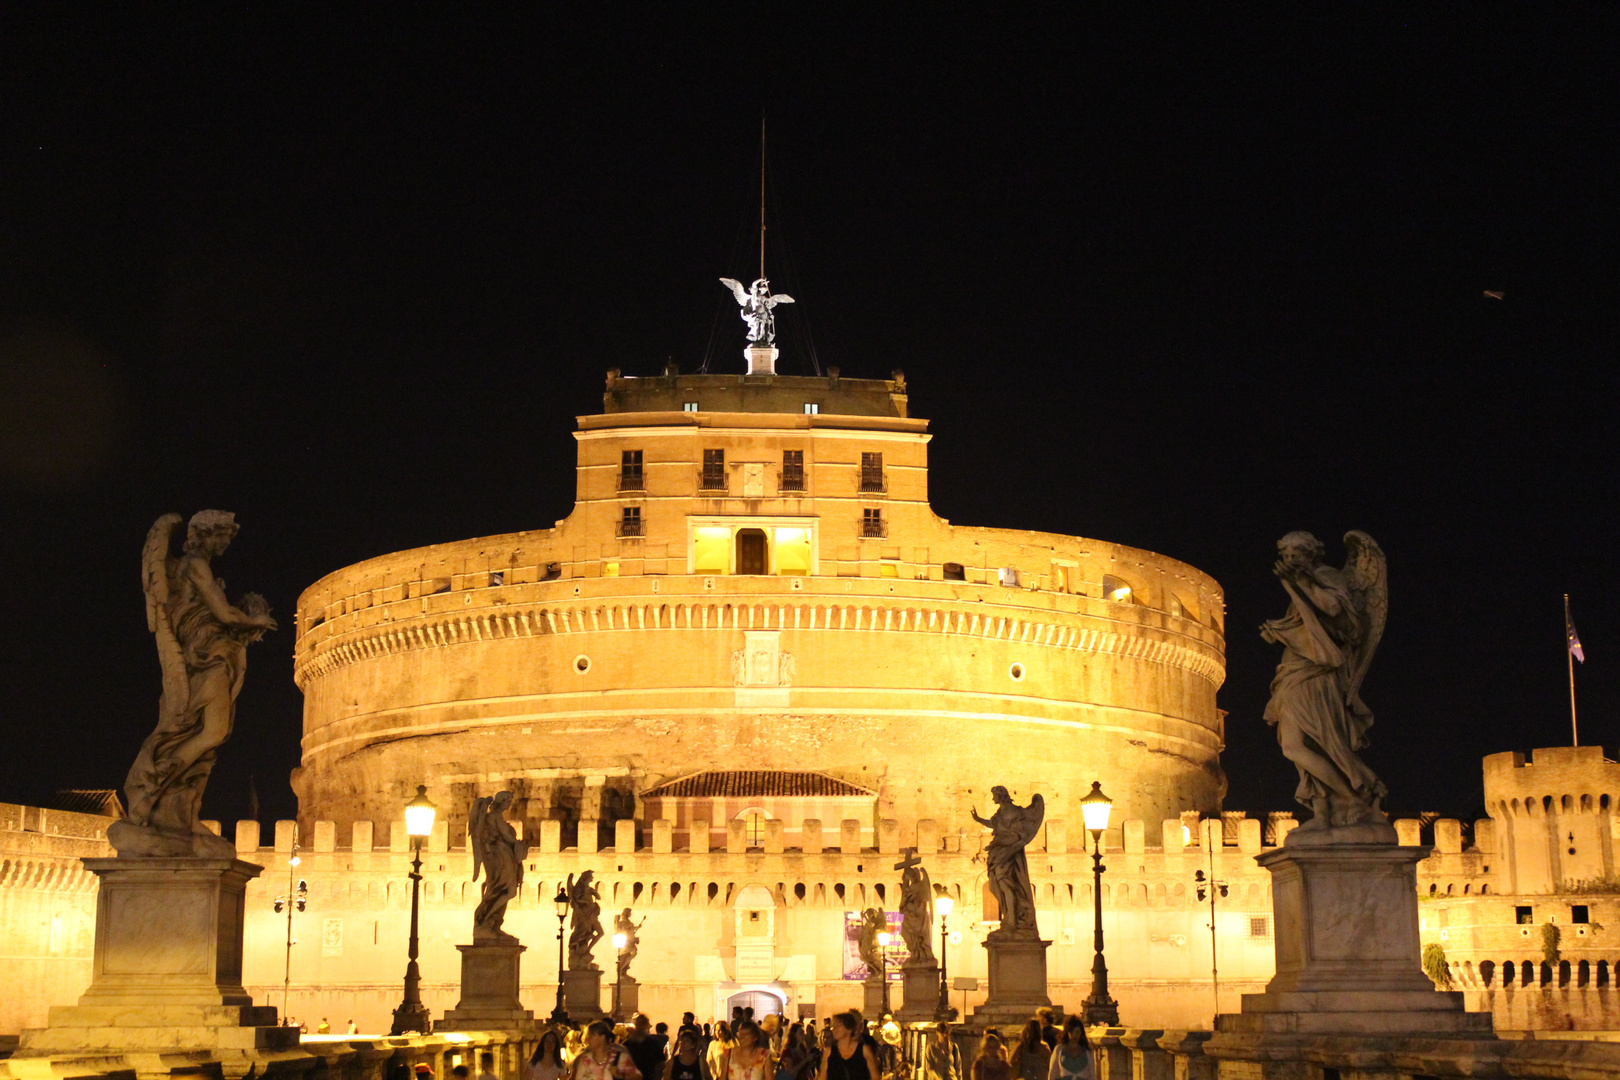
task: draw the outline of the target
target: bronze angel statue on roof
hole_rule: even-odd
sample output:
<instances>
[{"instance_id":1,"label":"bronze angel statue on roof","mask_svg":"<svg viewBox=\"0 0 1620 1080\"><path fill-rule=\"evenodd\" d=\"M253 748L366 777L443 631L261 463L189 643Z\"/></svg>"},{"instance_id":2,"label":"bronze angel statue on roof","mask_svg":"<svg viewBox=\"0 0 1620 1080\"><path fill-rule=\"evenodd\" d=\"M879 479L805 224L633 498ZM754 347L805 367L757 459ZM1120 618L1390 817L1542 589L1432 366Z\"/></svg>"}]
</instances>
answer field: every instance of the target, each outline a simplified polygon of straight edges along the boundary
<instances>
[{"instance_id":1,"label":"bronze angel statue on roof","mask_svg":"<svg viewBox=\"0 0 1620 1080\"><path fill-rule=\"evenodd\" d=\"M1276 727L1283 754L1296 765L1300 778L1295 797L1314 814L1301 831L1388 821L1380 805L1388 790L1357 754L1366 747L1373 716L1359 692L1385 625L1388 602L1386 559L1377 542L1365 532L1351 531L1344 538L1348 559L1343 569L1324 564L1325 547L1310 533L1295 531L1280 539L1274 571L1292 600L1285 616L1262 624L1262 638L1284 646L1284 655L1274 677L1264 719Z\"/></svg>"},{"instance_id":2,"label":"bronze angel statue on roof","mask_svg":"<svg viewBox=\"0 0 1620 1080\"><path fill-rule=\"evenodd\" d=\"M162 675L159 722L142 746L126 778L127 813L107 831L109 840L121 856L234 858L234 846L206 829L200 822L201 799L218 750L233 731L235 702L243 685L247 646L277 627L262 596L249 593L235 606L226 599L224 581L214 577L210 561L224 553L239 529L231 513L205 509L188 522L182 555L172 555L173 533L182 520L179 514L165 514L151 526L142 553L142 579L149 629L155 636Z\"/></svg>"},{"instance_id":3,"label":"bronze angel statue on roof","mask_svg":"<svg viewBox=\"0 0 1620 1080\"><path fill-rule=\"evenodd\" d=\"M752 344L773 345L775 337L773 308L779 304L790 304L795 302L791 296L784 294L771 294L768 281L763 278L756 280L751 287L745 287L736 279L720 278L721 283L730 288L741 308L741 316L747 325L747 340Z\"/></svg>"}]
</instances>

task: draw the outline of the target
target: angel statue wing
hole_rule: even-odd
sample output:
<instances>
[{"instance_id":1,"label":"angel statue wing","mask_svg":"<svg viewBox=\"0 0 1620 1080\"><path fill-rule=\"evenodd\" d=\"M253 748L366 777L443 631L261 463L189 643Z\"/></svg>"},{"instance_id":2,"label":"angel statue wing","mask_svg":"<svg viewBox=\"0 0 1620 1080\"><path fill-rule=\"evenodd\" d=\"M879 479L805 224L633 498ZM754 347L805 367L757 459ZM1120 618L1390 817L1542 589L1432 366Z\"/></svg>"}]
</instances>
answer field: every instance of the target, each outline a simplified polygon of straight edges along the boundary
<instances>
[{"instance_id":1,"label":"angel statue wing","mask_svg":"<svg viewBox=\"0 0 1620 1080\"><path fill-rule=\"evenodd\" d=\"M785 303L790 304L795 302L794 298L786 294L774 294L768 298L768 303L773 306L777 304Z\"/></svg>"},{"instance_id":2,"label":"angel statue wing","mask_svg":"<svg viewBox=\"0 0 1620 1080\"><path fill-rule=\"evenodd\" d=\"M493 801L492 797L485 796L476 799L472 804L469 815L469 835L473 858L473 867L472 880L477 881L481 867L488 866L490 862L488 850L489 840L486 822Z\"/></svg>"},{"instance_id":3,"label":"angel statue wing","mask_svg":"<svg viewBox=\"0 0 1620 1080\"><path fill-rule=\"evenodd\" d=\"M740 282L734 279L726 278L719 278L720 282L731 289L739 305L747 305L750 299L749 290Z\"/></svg>"},{"instance_id":4,"label":"angel statue wing","mask_svg":"<svg viewBox=\"0 0 1620 1080\"><path fill-rule=\"evenodd\" d=\"M142 581L149 630L155 635L162 676L159 730L164 730L176 723L187 706L189 689L183 651L168 617L169 587L168 563L174 529L183 521L179 513L162 515L149 530L141 555Z\"/></svg>"},{"instance_id":5,"label":"angel statue wing","mask_svg":"<svg viewBox=\"0 0 1620 1080\"><path fill-rule=\"evenodd\" d=\"M1348 557L1343 571L1361 626L1361 637L1355 652L1347 698L1352 700L1356 698L1384 629L1387 616L1387 564L1385 556L1377 542L1367 533L1354 530L1345 534L1344 541Z\"/></svg>"},{"instance_id":6,"label":"angel statue wing","mask_svg":"<svg viewBox=\"0 0 1620 1080\"><path fill-rule=\"evenodd\" d=\"M1031 798L1031 802L1022 812L1022 826L1020 830L1020 847L1027 846L1038 835L1044 819L1044 797L1039 793L1034 793Z\"/></svg>"}]
</instances>

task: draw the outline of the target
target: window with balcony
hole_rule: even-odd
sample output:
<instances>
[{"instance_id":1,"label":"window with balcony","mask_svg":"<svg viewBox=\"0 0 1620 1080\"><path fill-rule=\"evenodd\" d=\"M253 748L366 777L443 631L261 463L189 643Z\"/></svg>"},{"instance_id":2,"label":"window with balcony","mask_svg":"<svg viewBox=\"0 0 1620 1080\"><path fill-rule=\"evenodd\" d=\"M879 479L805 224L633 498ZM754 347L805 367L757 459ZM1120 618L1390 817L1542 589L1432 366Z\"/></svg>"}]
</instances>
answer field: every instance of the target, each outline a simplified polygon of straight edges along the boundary
<instances>
[{"instance_id":1,"label":"window with balcony","mask_svg":"<svg viewBox=\"0 0 1620 1080\"><path fill-rule=\"evenodd\" d=\"M703 454L703 462L701 478L701 488L705 490L722 490L726 489L725 452L721 449L704 449Z\"/></svg>"},{"instance_id":2,"label":"window with balcony","mask_svg":"<svg viewBox=\"0 0 1620 1080\"><path fill-rule=\"evenodd\" d=\"M806 490L804 463L804 452L800 450L784 450L779 487L784 492L790 491L801 492Z\"/></svg>"},{"instance_id":3,"label":"window with balcony","mask_svg":"<svg viewBox=\"0 0 1620 1080\"><path fill-rule=\"evenodd\" d=\"M881 509L863 509L860 535L865 538L880 538L886 536L886 531Z\"/></svg>"},{"instance_id":4,"label":"window with balcony","mask_svg":"<svg viewBox=\"0 0 1620 1080\"><path fill-rule=\"evenodd\" d=\"M639 537L643 535L642 527L641 507L624 507L619 525L619 536L624 537Z\"/></svg>"},{"instance_id":5,"label":"window with balcony","mask_svg":"<svg viewBox=\"0 0 1620 1080\"><path fill-rule=\"evenodd\" d=\"M643 466L643 450L626 450L621 453L621 470L619 480L619 490L640 490L644 489Z\"/></svg>"},{"instance_id":6,"label":"window with balcony","mask_svg":"<svg viewBox=\"0 0 1620 1080\"><path fill-rule=\"evenodd\" d=\"M865 492L886 492L884 477L882 452L861 452L861 468L860 491Z\"/></svg>"}]
</instances>

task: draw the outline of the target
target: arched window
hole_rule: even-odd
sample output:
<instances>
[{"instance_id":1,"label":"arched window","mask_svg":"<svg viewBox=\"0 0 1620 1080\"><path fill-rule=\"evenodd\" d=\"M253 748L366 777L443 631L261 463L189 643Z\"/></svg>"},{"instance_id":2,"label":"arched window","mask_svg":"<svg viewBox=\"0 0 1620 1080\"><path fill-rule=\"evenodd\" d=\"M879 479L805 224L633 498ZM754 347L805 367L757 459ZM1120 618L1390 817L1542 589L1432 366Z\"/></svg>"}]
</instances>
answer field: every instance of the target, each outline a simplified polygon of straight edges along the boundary
<instances>
[{"instance_id":1,"label":"arched window","mask_svg":"<svg viewBox=\"0 0 1620 1080\"><path fill-rule=\"evenodd\" d=\"M1102 581L1102 592L1105 599L1120 603L1137 603L1132 586L1122 579L1111 575L1104 575Z\"/></svg>"}]
</instances>

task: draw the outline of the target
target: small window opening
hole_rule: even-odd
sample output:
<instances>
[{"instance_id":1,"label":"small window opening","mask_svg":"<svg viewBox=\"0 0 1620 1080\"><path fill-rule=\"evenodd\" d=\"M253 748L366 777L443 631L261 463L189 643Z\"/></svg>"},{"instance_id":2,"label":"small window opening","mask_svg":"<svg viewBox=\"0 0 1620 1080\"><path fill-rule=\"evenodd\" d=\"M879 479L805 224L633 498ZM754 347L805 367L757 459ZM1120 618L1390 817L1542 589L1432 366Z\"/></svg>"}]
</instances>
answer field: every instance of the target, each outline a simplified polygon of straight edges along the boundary
<instances>
[{"instance_id":1,"label":"small window opening","mask_svg":"<svg viewBox=\"0 0 1620 1080\"><path fill-rule=\"evenodd\" d=\"M881 509L863 509L862 513L861 536L865 538L880 538L886 535Z\"/></svg>"},{"instance_id":2,"label":"small window opening","mask_svg":"<svg viewBox=\"0 0 1620 1080\"><path fill-rule=\"evenodd\" d=\"M781 491L802 491L806 490L804 463L804 452L800 450L784 450L779 486Z\"/></svg>"},{"instance_id":3,"label":"small window opening","mask_svg":"<svg viewBox=\"0 0 1620 1080\"><path fill-rule=\"evenodd\" d=\"M545 565L544 573L540 580L545 581L558 580L561 576L561 570L560 563L552 562Z\"/></svg>"},{"instance_id":4,"label":"small window opening","mask_svg":"<svg viewBox=\"0 0 1620 1080\"><path fill-rule=\"evenodd\" d=\"M804 413L807 415L818 415L820 410L818 403L810 402L804 403Z\"/></svg>"},{"instance_id":5,"label":"small window opening","mask_svg":"<svg viewBox=\"0 0 1620 1080\"><path fill-rule=\"evenodd\" d=\"M1529 905L1521 905L1515 907L1516 923L1519 925L1528 925L1533 924L1533 908Z\"/></svg>"},{"instance_id":6,"label":"small window opening","mask_svg":"<svg viewBox=\"0 0 1620 1080\"><path fill-rule=\"evenodd\" d=\"M1003 567L998 569L998 580L1000 585L1006 587L1018 587L1020 583L1018 571L1015 567Z\"/></svg>"},{"instance_id":7,"label":"small window opening","mask_svg":"<svg viewBox=\"0 0 1620 1080\"><path fill-rule=\"evenodd\" d=\"M695 402L684 402L682 406L682 411L688 413L695 413L699 411L699 404Z\"/></svg>"},{"instance_id":8,"label":"small window opening","mask_svg":"<svg viewBox=\"0 0 1620 1080\"><path fill-rule=\"evenodd\" d=\"M643 450L626 450L621 453L621 471L619 481L620 490L640 490L644 488L643 473Z\"/></svg>"},{"instance_id":9,"label":"small window opening","mask_svg":"<svg viewBox=\"0 0 1620 1080\"><path fill-rule=\"evenodd\" d=\"M724 490L726 486L725 465L725 453L723 449L704 449L703 456L701 487L707 490Z\"/></svg>"},{"instance_id":10,"label":"small window opening","mask_svg":"<svg viewBox=\"0 0 1620 1080\"><path fill-rule=\"evenodd\" d=\"M861 470L860 491L865 492L886 492L882 456L882 452L861 452Z\"/></svg>"},{"instance_id":11,"label":"small window opening","mask_svg":"<svg viewBox=\"0 0 1620 1080\"><path fill-rule=\"evenodd\" d=\"M1254 938L1269 938L1269 919L1263 915L1249 918L1249 937Z\"/></svg>"},{"instance_id":12,"label":"small window opening","mask_svg":"<svg viewBox=\"0 0 1620 1080\"><path fill-rule=\"evenodd\" d=\"M949 581L965 581L965 573L963 565L959 563L948 562L943 564L942 571L943 579Z\"/></svg>"},{"instance_id":13,"label":"small window opening","mask_svg":"<svg viewBox=\"0 0 1620 1080\"><path fill-rule=\"evenodd\" d=\"M1102 590L1104 598L1111 601L1121 603L1134 603L1132 587L1126 582L1111 575L1104 575L1102 583Z\"/></svg>"},{"instance_id":14,"label":"small window opening","mask_svg":"<svg viewBox=\"0 0 1620 1080\"><path fill-rule=\"evenodd\" d=\"M1590 922L1589 913L1589 907L1586 905L1572 905L1571 910L1571 922L1575 924L1587 924Z\"/></svg>"},{"instance_id":15,"label":"small window opening","mask_svg":"<svg viewBox=\"0 0 1620 1080\"><path fill-rule=\"evenodd\" d=\"M501 571L492 571L489 576L489 587L503 586L505 582L505 574Z\"/></svg>"}]
</instances>

